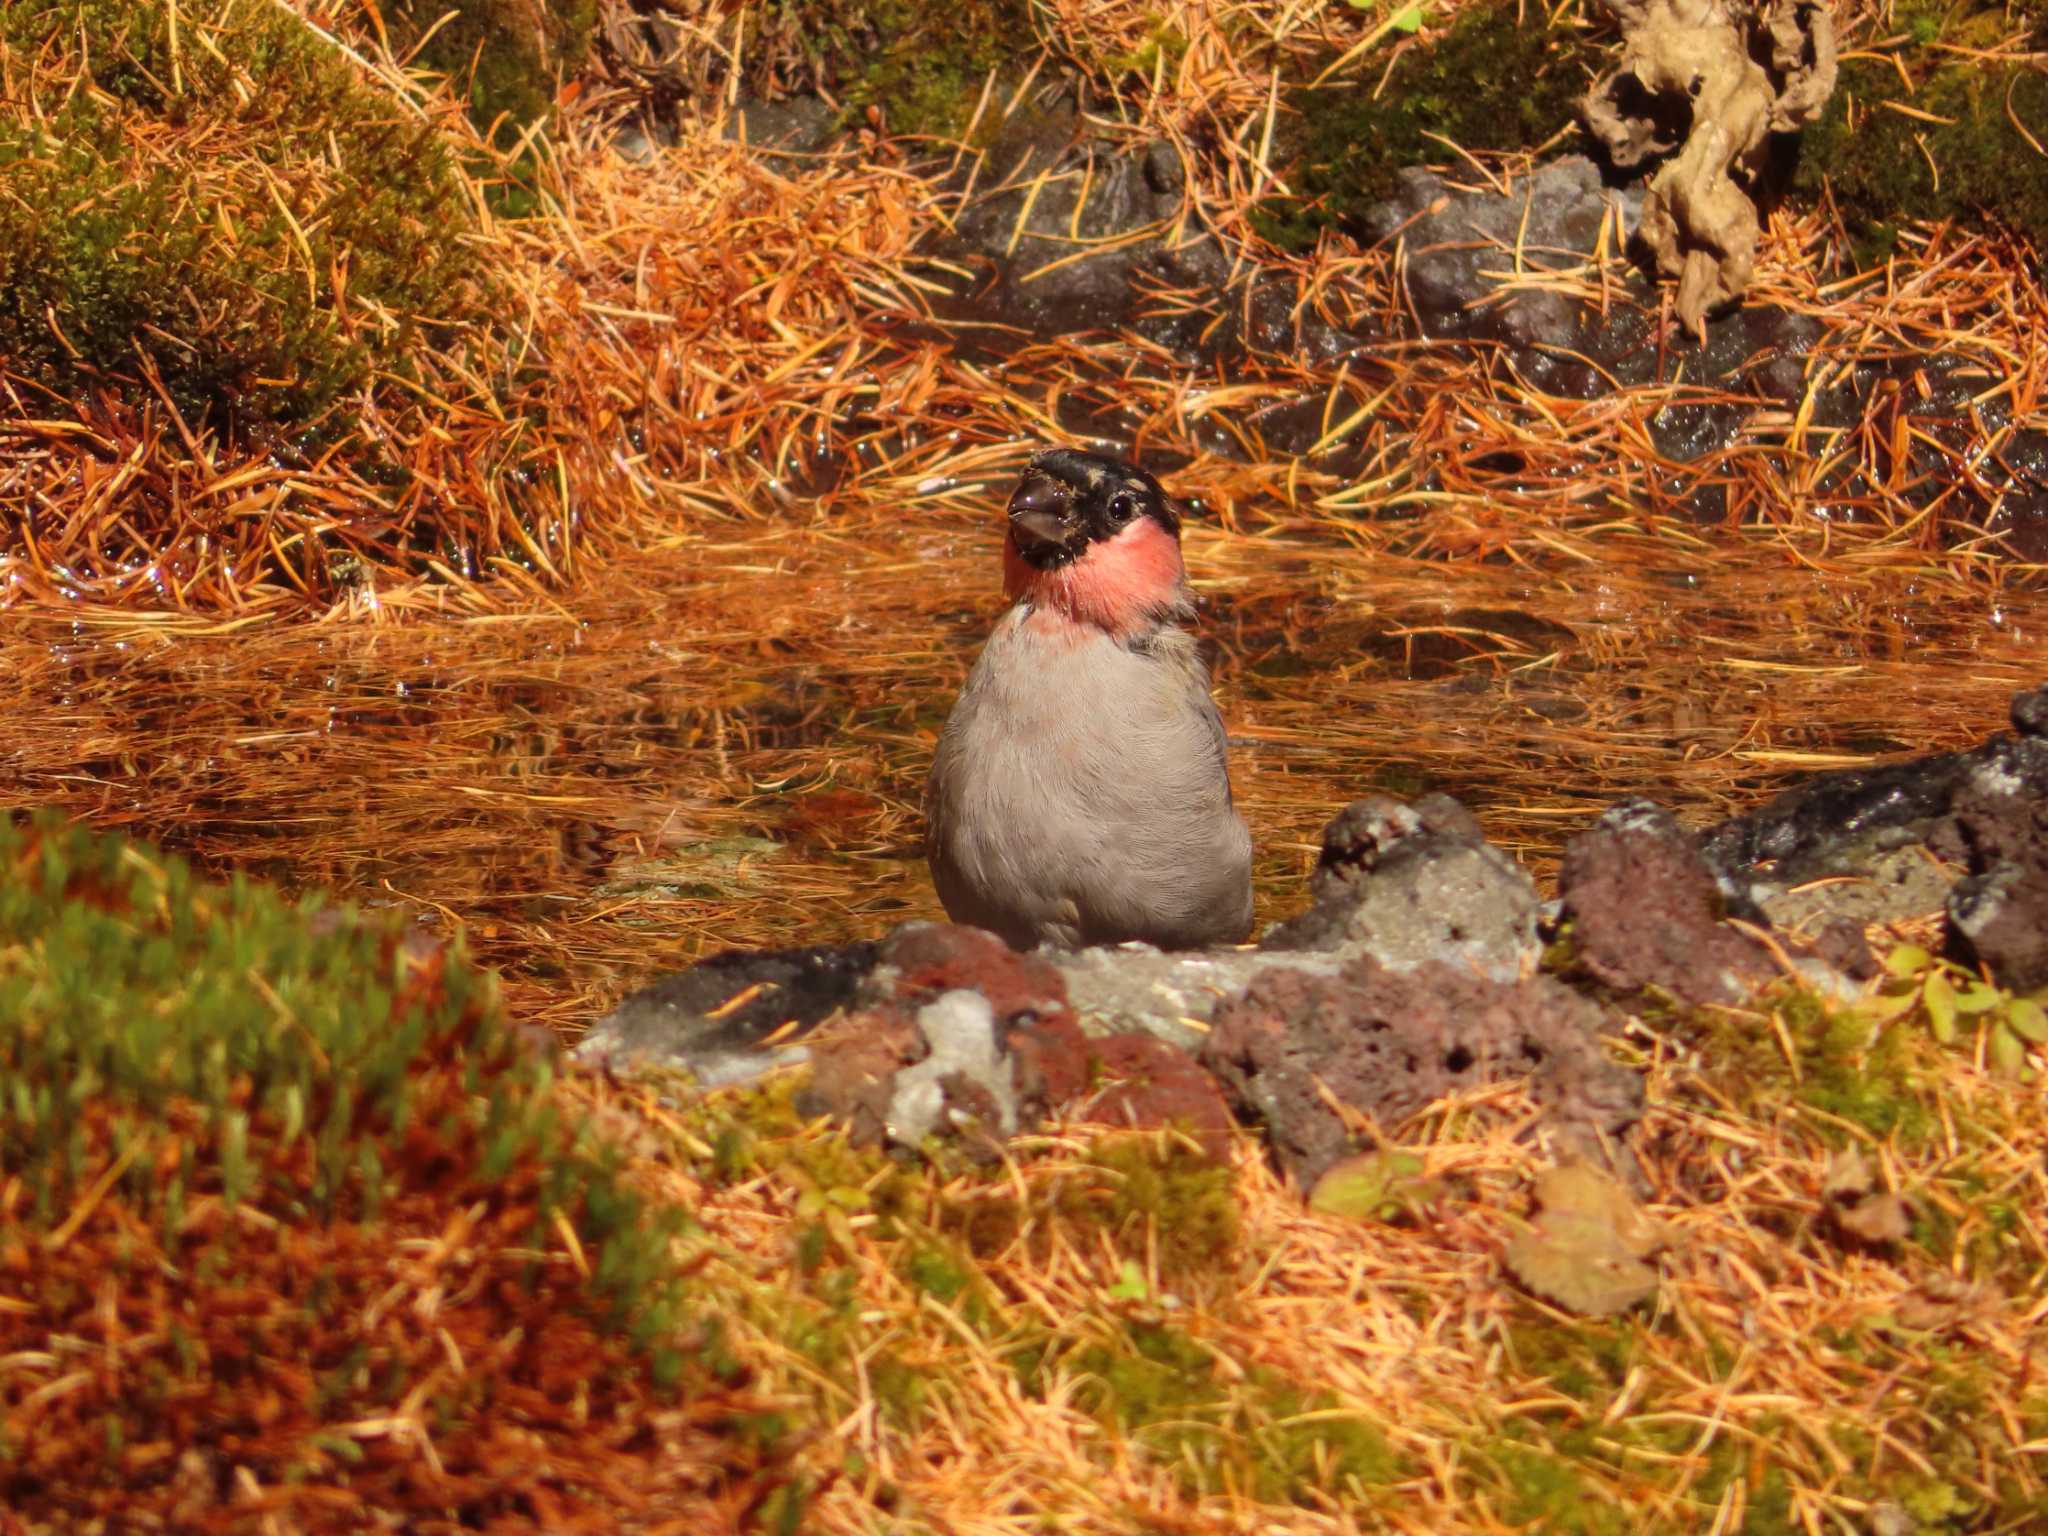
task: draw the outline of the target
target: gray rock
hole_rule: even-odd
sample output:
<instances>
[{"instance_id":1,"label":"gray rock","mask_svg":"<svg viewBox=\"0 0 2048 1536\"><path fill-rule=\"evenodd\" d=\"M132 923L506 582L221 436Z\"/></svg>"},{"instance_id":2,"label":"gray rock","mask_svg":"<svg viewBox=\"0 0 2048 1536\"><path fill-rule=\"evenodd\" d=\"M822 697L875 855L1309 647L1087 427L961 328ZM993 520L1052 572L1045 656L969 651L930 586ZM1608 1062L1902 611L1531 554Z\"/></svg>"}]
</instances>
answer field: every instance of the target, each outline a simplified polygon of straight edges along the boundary
<instances>
[{"instance_id":1,"label":"gray rock","mask_svg":"<svg viewBox=\"0 0 2048 1536\"><path fill-rule=\"evenodd\" d=\"M1311 888L1314 902L1309 911L1271 930L1261 945L1267 951L1319 951L1348 959L1364 954L1397 973L1434 961L1505 982L1534 969L1541 952L1537 933L1538 897L1530 876L1505 853L1486 842L1476 820L1462 805L1446 796L1431 795L1410 806L1381 795L1354 802L1329 823Z\"/></svg>"},{"instance_id":2,"label":"gray rock","mask_svg":"<svg viewBox=\"0 0 2048 1536\"><path fill-rule=\"evenodd\" d=\"M922 1060L898 1070L886 1118L888 1139L912 1147L962 1113L957 1103L963 1083L987 1096L996 1110L997 1127L1005 1136L1015 1132L1020 1118L1010 1061L999 1039L994 1012L988 1000L976 991L956 988L920 1009L915 1020L929 1052Z\"/></svg>"},{"instance_id":3,"label":"gray rock","mask_svg":"<svg viewBox=\"0 0 2048 1536\"><path fill-rule=\"evenodd\" d=\"M1532 274L1584 266L1598 248L1601 226L1619 210L1625 227L1632 230L1641 210L1642 190L1608 191L1595 164L1582 156L1569 156L1542 166L1504 194L1453 189L1438 175L1415 167L1401 172L1396 195L1367 214L1364 233L1372 241L1399 239L1406 249L1404 275L1410 299L1427 335L1484 335L1521 349L1574 344L1584 330L1585 306L1565 294L1542 288L1514 288L1511 278L1515 267Z\"/></svg>"}]
</instances>

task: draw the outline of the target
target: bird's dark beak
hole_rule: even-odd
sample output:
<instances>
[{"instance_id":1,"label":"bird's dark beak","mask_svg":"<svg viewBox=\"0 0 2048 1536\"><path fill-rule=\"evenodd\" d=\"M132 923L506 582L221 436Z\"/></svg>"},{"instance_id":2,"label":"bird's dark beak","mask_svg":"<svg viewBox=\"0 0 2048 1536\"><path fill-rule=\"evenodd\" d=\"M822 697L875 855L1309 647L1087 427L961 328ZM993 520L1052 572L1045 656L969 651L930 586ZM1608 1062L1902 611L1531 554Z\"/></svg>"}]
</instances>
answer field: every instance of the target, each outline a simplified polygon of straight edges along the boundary
<instances>
[{"instance_id":1,"label":"bird's dark beak","mask_svg":"<svg viewBox=\"0 0 2048 1536\"><path fill-rule=\"evenodd\" d=\"M1055 478L1038 471L1027 471L1009 501L1008 514L1009 524L1020 551L1028 557L1066 550L1078 524L1071 489Z\"/></svg>"}]
</instances>

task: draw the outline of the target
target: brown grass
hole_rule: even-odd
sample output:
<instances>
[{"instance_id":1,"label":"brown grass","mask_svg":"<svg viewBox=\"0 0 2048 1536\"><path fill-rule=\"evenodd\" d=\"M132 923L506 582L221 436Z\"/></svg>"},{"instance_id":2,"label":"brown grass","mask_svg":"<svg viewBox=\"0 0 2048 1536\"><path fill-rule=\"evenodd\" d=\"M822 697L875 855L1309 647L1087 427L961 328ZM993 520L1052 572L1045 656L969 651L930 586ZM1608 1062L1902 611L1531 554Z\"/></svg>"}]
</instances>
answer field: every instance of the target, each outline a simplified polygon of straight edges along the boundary
<instances>
[{"instance_id":1,"label":"brown grass","mask_svg":"<svg viewBox=\"0 0 2048 1536\"><path fill-rule=\"evenodd\" d=\"M1578 1530L1863 1532L1881 1503L1946 1486L1964 1511L2042 1498L2040 1304L2023 1277L2048 1266L2038 1089L1999 1084L1968 1064L1919 1055L1923 1094L1952 1128L1932 1145L1884 1139L1792 1101L1761 1117L1736 1109L1673 1041L1650 1047L1652 1115L1642 1134L1654 1210L1675 1230L1657 1302L1637 1318L1580 1324L1525 1295L1502 1272L1498 1255L1528 1210L1528 1181L1551 1160L1534 1106L1512 1087L1472 1093L1385 1132L1449 1190L1412 1223L1353 1223L1308 1212L1247 1137L1236 1155L1239 1254L1215 1272L1187 1270L1169 1230L1143 1229L1110 1242L1059 1217L1098 1142L1086 1126L1019 1142L1004 1174L931 1181L931 1210L1014 1205L1027 1215L1016 1236L972 1265L974 1300L946 1304L919 1285L904 1260L930 1237L867 1214L827 1222L823 1274L851 1273L860 1328L841 1347L858 1358L904 1360L927 1377L926 1408L911 1419L857 1369L821 1369L810 1331L815 1281L791 1274L791 1235L818 1221L815 1182L798 1173L706 1186L698 1130L650 1096L620 1100L643 1122L647 1177L700 1210L721 1236L694 1253L728 1294L768 1381L811 1395L836 1433L818 1449L825 1491L812 1517L818 1531L872 1531L879 1505L918 1527L982 1536L1042 1529L1289 1532ZM1030 1380L1020 1359L1064 1358L1148 1324L1194 1337L1252 1404L1257 1370L1334 1394L1326 1420L1375 1425L1402 1463L1390 1484L1273 1506L1241 1495L1190 1493L1186 1468L1076 1406L1073 1369ZM1915 1244L1893 1253L1862 1247L1829 1226L1821 1193L1833 1148L1862 1146L1889 1187L1956 1222L1959 1249L1983 1232L1982 1200L2022 1213L1998 1275L1951 1271ZM1567 1495L1542 1502L1543 1476L1568 1465ZM1135 1261L1145 1294L1119 1297Z\"/></svg>"}]
</instances>

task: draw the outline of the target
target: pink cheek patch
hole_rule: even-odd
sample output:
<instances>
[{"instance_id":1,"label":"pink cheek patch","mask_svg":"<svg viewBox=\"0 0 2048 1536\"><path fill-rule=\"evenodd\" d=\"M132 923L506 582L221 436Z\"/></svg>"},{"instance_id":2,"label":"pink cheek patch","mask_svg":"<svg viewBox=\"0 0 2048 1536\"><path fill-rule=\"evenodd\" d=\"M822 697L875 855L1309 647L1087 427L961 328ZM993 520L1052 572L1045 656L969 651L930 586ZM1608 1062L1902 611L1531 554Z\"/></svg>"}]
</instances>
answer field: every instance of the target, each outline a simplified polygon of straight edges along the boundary
<instances>
[{"instance_id":1,"label":"pink cheek patch","mask_svg":"<svg viewBox=\"0 0 2048 1536\"><path fill-rule=\"evenodd\" d=\"M1006 540L1004 555L1006 593L1055 612L1074 622L1091 625L1116 636L1137 627L1176 602L1186 577L1177 539L1152 518L1140 518L1112 539L1093 545L1075 562L1053 571L1040 571L1024 562L1013 543Z\"/></svg>"}]
</instances>

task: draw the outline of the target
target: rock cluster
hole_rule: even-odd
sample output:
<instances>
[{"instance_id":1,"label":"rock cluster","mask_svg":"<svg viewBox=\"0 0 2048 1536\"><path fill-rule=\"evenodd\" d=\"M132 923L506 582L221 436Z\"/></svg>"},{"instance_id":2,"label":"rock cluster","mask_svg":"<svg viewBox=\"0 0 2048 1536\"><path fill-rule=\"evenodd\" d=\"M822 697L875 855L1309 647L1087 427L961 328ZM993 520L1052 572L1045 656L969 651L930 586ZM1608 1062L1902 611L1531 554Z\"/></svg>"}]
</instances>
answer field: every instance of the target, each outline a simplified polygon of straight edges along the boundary
<instances>
[{"instance_id":1,"label":"rock cluster","mask_svg":"<svg viewBox=\"0 0 2048 1536\"><path fill-rule=\"evenodd\" d=\"M1172 955L1137 944L1083 951L1015 953L990 934L948 924L908 924L876 943L722 955L627 998L578 1047L582 1057L620 1067L650 1061L681 1068L712 1087L803 1064L799 1108L838 1119L863 1141L913 1147L938 1134L989 1149L1050 1116L1123 1127L1178 1127L1221 1158L1238 1123L1261 1127L1277 1162L1306 1186L1358 1149L1360 1124L1390 1128L1446 1096L1509 1078L1525 1081L1559 1144L1596 1156L1623 1145L1643 1110L1643 1083L1600 1044L1628 1026L1618 1002L1648 994L1686 1006L1739 1003L1789 964L1823 986L1873 972L1862 924L1946 908L1951 952L2016 990L2048 985L2048 686L2013 701L2014 730L1973 749L1866 772L1827 774L1697 838L1651 801L1620 803L1567 846L1553 903L1454 799L1369 797L1344 808L1327 826L1306 909L1245 948ZM1901 858L1922 874L1900 879Z\"/></svg>"}]
</instances>

